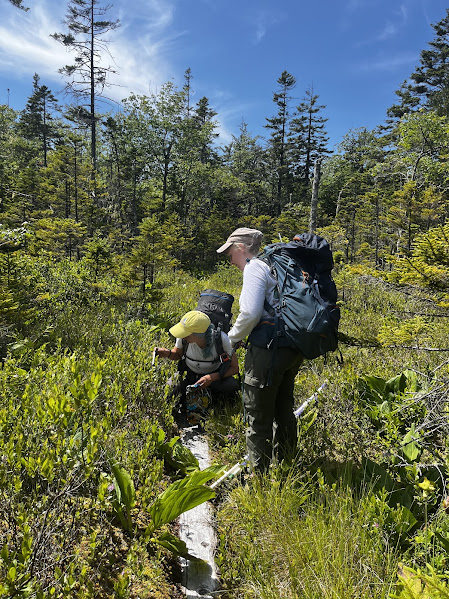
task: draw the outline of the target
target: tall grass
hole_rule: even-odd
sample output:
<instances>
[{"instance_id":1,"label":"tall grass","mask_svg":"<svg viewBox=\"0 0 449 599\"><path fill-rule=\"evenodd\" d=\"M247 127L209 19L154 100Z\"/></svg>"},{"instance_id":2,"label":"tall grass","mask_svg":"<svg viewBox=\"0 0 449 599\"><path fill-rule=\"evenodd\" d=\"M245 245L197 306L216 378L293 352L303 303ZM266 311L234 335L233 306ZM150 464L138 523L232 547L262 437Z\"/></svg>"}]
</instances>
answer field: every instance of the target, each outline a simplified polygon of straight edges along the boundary
<instances>
[{"instance_id":1,"label":"tall grass","mask_svg":"<svg viewBox=\"0 0 449 599\"><path fill-rule=\"evenodd\" d=\"M388 497L370 487L355 492L348 487L325 485L309 474L321 467L337 476L326 480L344 480L343 472L352 463L357 468L365 457L376 463L385 463L401 443L401 429L392 429L388 438L383 430L383 443L364 406L358 400L358 379L367 375L388 379L410 367L428 381L435 380L435 372L445 382L448 370L446 349L449 324L435 302L418 289L400 289L373 277L343 269L337 276L337 285L340 291L342 313L341 330L348 338L340 345L344 360L338 362L335 355L305 363L298 374L295 385L295 397L297 406L327 378L330 382L325 392L301 419L299 449L295 472L286 477L274 470L266 479L251 479L246 486L237 486L223 502L218 512L221 573L229 598L292 599L322 599L387 598L398 592L398 562L403 562L415 568L426 568L426 556L419 552L419 539L426 535L402 532L401 510L387 505ZM431 564L446 578L447 571L444 551L447 541L446 528L435 521L430 532L439 541ZM420 469L415 471L416 485L424 479ZM225 443L224 454L231 454ZM227 426L221 425L223 438Z\"/></svg>"},{"instance_id":2,"label":"tall grass","mask_svg":"<svg viewBox=\"0 0 449 599\"><path fill-rule=\"evenodd\" d=\"M233 491L220 511L219 521L222 556L226 555L226 562L222 561L221 574L230 598L293 599L328 599L383 598L388 596L396 577L397 549L385 545L384 539L367 508L367 502L354 496L350 490L333 487L317 487L309 482L303 482L298 474L288 476L284 482L275 472L273 477L264 479L255 478L245 487L240 486Z\"/></svg>"}]
</instances>

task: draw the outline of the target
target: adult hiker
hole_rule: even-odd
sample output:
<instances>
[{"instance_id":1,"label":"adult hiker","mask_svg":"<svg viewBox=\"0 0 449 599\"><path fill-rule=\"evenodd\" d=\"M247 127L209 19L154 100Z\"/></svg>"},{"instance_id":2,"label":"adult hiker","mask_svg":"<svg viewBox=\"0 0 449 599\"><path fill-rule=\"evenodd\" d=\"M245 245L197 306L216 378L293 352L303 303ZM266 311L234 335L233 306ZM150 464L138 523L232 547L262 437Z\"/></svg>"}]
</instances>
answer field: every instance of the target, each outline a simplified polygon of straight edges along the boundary
<instances>
[{"instance_id":1,"label":"adult hiker","mask_svg":"<svg viewBox=\"0 0 449 599\"><path fill-rule=\"evenodd\" d=\"M277 304L275 294L276 282L267 264L256 257L260 247L263 234L256 229L240 228L233 232L216 252L228 254L231 263L243 272L243 283L239 303L240 311L235 322L228 335L233 347L237 348L249 334L249 344L245 358L245 366L243 400L246 413L246 435L247 451L252 469L262 473L267 470L274 453L279 461L293 455L297 442L297 423L294 414L294 380L303 360L303 356L300 352L289 347L272 347L264 337L264 322L272 320L266 308L268 304L275 308Z\"/></svg>"},{"instance_id":2,"label":"adult hiker","mask_svg":"<svg viewBox=\"0 0 449 599\"><path fill-rule=\"evenodd\" d=\"M239 383L234 377L239 372L237 356L233 351L228 335L222 331L219 342L215 341L214 326L208 316L200 311L194 310L185 314L178 323L169 329L170 334L176 338L175 346L171 349L157 347L154 353L160 357L177 361L184 359L186 375L178 390L184 399L187 385L195 385L200 389L208 389L214 394L233 394L239 390ZM222 355L219 354L222 348Z\"/></svg>"}]
</instances>

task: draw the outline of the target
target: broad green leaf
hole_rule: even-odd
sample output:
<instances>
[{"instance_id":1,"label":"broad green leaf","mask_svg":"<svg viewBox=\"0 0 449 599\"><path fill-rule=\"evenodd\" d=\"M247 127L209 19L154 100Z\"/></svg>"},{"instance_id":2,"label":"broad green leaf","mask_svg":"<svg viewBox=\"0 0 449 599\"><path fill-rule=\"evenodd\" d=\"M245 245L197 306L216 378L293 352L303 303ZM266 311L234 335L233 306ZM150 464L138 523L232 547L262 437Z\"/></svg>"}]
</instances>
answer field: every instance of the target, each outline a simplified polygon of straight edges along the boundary
<instances>
[{"instance_id":1,"label":"broad green leaf","mask_svg":"<svg viewBox=\"0 0 449 599\"><path fill-rule=\"evenodd\" d=\"M407 390L414 393L420 390L421 386L419 382L417 373L412 370L408 369L403 372L406 376L407 380Z\"/></svg>"},{"instance_id":2,"label":"broad green leaf","mask_svg":"<svg viewBox=\"0 0 449 599\"><path fill-rule=\"evenodd\" d=\"M417 459L420 454L421 450L416 442L410 442L402 447L402 452L404 456L409 462L413 462Z\"/></svg>"},{"instance_id":3,"label":"broad green leaf","mask_svg":"<svg viewBox=\"0 0 449 599\"><path fill-rule=\"evenodd\" d=\"M421 452L421 448L418 440L417 439L417 434L413 423L410 429L403 439L401 445L402 452L405 457L409 462L413 462L417 459Z\"/></svg>"},{"instance_id":4,"label":"broad green leaf","mask_svg":"<svg viewBox=\"0 0 449 599\"><path fill-rule=\"evenodd\" d=\"M370 376L368 375L363 377L363 379L368 385L372 390L376 391L379 395L383 395L383 394L385 390L386 382L383 378L375 376Z\"/></svg>"},{"instance_id":5,"label":"broad green leaf","mask_svg":"<svg viewBox=\"0 0 449 599\"><path fill-rule=\"evenodd\" d=\"M385 391L394 395L400 394L404 392L406 388L407 384L407 377L404 371L402 373L388 380L385 385Z\"/></svg>"},{"instance_id":6,"label":"broad green leaf","mask_svg":"<svg viewBox=\"0 0 449 599\"><path fill-rule=\"evenodd\" d=\"M178 555L190 560L195 561L202 561L198 558L188 553L188 551L186 543L174 535L168 532L163 532L159 537L155 539L157 543L164 547L176 555Z\"/></svg>"},{"instance_id":7,"label":"broad green leaf","mask_svg":"<svg viewBox=\"0 0 449 599\"><path fill-rule=\"evenodd\" d=\"M165 445L167 445L171 448L175 445L180 438L178 437L180 436L175 436Z\"/></svg>"},{"instance_id":8,"label":"broad green leaf","mask_svg":"<svg viewBox=\"0 0 449 599\"><path fill-rule=\"evenodd\" d=\"M126 506L127 509L131 509L135 503L135 491L134 484L129 473L116 462L110 465L114 476L114 484L119 502ZM118 486L119 493L116 491Z\"/></svg>"},{"instance_id":9,"label":"broad green leaf","mask_svg":"<svg viewBox=\"0 0 449 599\"><path fill-rule=\"evenodd\" d=\"M318 414L318 410L316 408L310 412L303 417L302 417L300 421L301 423L301 429L302 433L306 433L310 428L312 426L316 419Z\"/></svg>"},{"instance_id":10,"label":"broad green leaf","mask_svg":"<svg viewBox=\"0 0 449 599\"><path fill-rule=\"evenodd\" d=\"M153 523L153 529L155 530L159 528L164 524L168 523L174 520L181 514L189 510L214 497L216 492L203 485L188 486L183 488L176 488L174 483L158 497L150 509L150 513Z\"/></svg>"},{"instance_id":11,"label":"broad green leaf","mask_svg":"<svg viewBox=\"0 0 449 599\"><path fill-rule=\"evenodd\" d=\"M381 403L386 398L384 397L385 391L385 380L379 377L371 376L363 376L362 380L364 384L363 395L362 395L365 399L370 400L376 403Z\"/></svg>"},{"instance_id":12,"label":"broad green leaf","mask_svg":"<svg viewBox=\"0 0 449 599\"><path fill-rule=\"evenodd\" d=\"M396 526L397 531L401 534L405 534L409 532L417 522L417 520L411 511L405 506L401 506L398 520Z\"/></svg>"},{"instance_id":13,"label":"broad green leaf","mask_svg":"<svg viewBox=\"0 0 449 599\"><path fill-rule=\"evenodd\" d=\"M386 400L382 402L379 407L379 414L385 415L390 413L391 411L390 403Z\"/></svg>"},{"instance_id":14,"label":"broad green leaf","mask_svg":"<svg viewBox=\"0 0 449 599\"><path fill-rule=\"evenodd\" d=\"M191 473L186 477L180 481L181 487L189 485L199 485L204 484L210 480L221 475L225 472L225 468L220 465L213 465L203 470L196 470Z\"/></svg>"},{"instance_id":15,"label":"broad green leaf","mask_svg":"<svg viewBox=\"0 0 449 599\"><path fill-rule=\"evenodd\" d=\"M16 568L13 566L11 566L8 571L8 580L12 582L15 580L17 572Z\"/></svg>"},{"instance_id":16,"label":"broad green leaf","mask_svg":"<svg viewBox=\"0 0 449 599\"><path fill-rule=\"evenodd\" d=\"M162 443L159 448L160 452L167 464L176 469L186 473L193 470L197 470L199 467L198 461L191 451L179 441L179 437L176 437L167 443Z\"/></svg>"},{"instance_id":17,"label":"broad green leaf","mask_svg":"<svg viewBox=\"0 0 449 599\"><path fill-rule=\"evenodd\" d=\"M424 480L420 483L418 483L418 486L422 489L429 492L435 490L435 486L434 483L429 480L425 477L424 476Z\"/></svg>"},{"instance_id":18,"label":"broad green leaf","mask_svg":"<svg viewBox=\"0 0 449 599\"><path fill-rule=\"evenodd\" d=\"M156 445L158 446L164 442L165 438L165 432L160 428L156 426L158 425L153 425L152 428L153 435L156 437Z\"/></svg>"}]
</instances>

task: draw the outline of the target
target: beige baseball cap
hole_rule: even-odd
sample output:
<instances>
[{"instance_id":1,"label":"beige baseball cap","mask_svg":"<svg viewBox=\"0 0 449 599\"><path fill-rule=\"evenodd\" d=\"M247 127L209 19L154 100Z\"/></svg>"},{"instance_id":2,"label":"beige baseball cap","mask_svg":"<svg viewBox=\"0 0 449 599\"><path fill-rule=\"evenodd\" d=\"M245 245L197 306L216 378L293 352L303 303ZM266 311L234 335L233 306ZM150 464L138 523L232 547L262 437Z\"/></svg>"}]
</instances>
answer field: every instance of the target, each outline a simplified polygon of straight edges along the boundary
<instances>
[{"instance_id":1,"label":"beige baseball cap","mask_svg":"<svg viewBox=\"0 0 449 599\"><path fill-rule=\"evenodd\" d=\"M237 229L230 235L226 241L221 247L217 249L217 253L222 253L226 251L233 243L243 243L249 246L260 245L263 235L261 231L254 229L243 227Z\"/></svg>"}]
</instances>

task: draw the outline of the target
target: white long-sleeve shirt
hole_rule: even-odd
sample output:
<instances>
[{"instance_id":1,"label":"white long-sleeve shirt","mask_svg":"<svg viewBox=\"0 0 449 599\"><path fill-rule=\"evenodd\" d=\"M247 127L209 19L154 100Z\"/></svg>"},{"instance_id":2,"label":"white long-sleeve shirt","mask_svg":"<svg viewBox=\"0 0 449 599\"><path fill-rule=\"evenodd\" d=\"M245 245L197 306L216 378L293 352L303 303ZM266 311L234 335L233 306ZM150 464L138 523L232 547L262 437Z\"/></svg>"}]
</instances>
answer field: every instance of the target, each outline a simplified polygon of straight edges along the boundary
<instances>
[{"instance_id":1,"label":"white long-sleeve shirt","mask_svg":"<svg viewBox=\"0 0 449 599\"><path fill-rule=\"evenodd\" d=\"M243 282L241 294L239 300L239 306L240 310L236 321L228 334L229 339L233 345L247 336L259 322L262 318L269 318L269 314L264 310L264 301L267 300L270 305L274 307L277 303L274 298L274 290L276 285L276 281L271 273L268 265L264 262L256 258L252 258L245 266L243 273Z\"/></svg>"}]
</instances>

